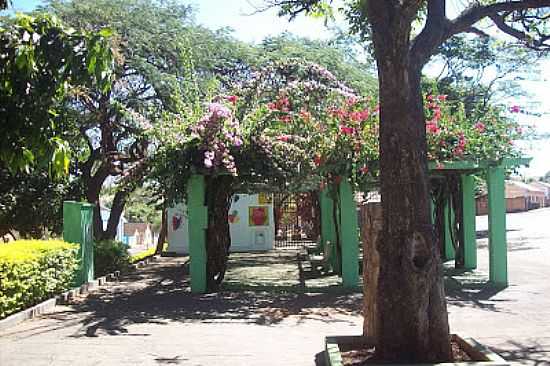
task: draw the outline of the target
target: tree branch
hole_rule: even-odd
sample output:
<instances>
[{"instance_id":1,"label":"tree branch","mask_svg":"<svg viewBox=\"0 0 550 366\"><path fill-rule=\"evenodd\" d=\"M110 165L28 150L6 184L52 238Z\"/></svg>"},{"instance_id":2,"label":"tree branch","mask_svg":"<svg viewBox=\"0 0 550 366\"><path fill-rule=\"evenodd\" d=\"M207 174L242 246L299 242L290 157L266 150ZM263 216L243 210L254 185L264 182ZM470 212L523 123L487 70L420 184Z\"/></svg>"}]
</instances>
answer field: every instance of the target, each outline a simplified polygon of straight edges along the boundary
<instances>
[{"instance_id":1,"label":"tree branch","mask_svg":"<svg viewBox=\"0 0 550 366\"><path fill-rule=\"evenodd\" d=\"M537 50L547 49L550 48L550 45L546 44L545 46L545 42L549 40L550 36L542 36L538 39L534 39L527 34L507 24L504 19L504 16L494 15L490 15L489 17L497 27L498 29L507 34L525 43L527 47Z\"/></svg>"},{"instance_id":2,"label":"tree branch","mask_svg":"<svg viewBox=\"0 0 550 366\"><path fill-rule=\"evenodd\" d=\"M535 9L539 8L550 7L550 0L520 0L514 1L501 2L489 5L479 5L471 7L462 12L459 16L452 21L449 37L458 33L464 32L476 23L485 18L505 12L512 12L522 10Z\"/></svg>"},{"instance_id":3,"label":"tree branch","mask_svg":"<svg viewBox=\"0 0 550 366\"><path fill-rule=\"evenodd\" d=\"M428 0L428 10L426 23L420 34L416 37L412 43L410 54L411 64L414 69L421 69L423 66L434 52L445 40L446 35L451 24L446 15L446 0Z\"/></svg>"},{"instance_id":4,"label":"tree branch","mask_svg":"<svg viewBox=\"0 0 550 366\"><path fill-rule=\"evenodd\" d=\"M454 20L450 20L441 14L444 10L444 0L429 0L428 7L428 16L425 27L412 43L411 52L411 66L418 69L423 67L437 48L453 35L464 32L471 32L478 33L473 26L484 18L499 17L501 13L509 13L517 11L543 8L550 7L550 0L527 0L503 1L488 5L477 5L470 7L465 10ZM541 37L544 43L548 37ZM505 26L511 28L507 25L502 21ZM512 30L517 31L513 27ZM505 32L513 36L515 35Z\"/></svg>"},{"instance_id":5,"label":"tree branch","mask_svg":"<svg viewBox=\"0 0 550 366\"><path fill-rule=\"evenodd\" d=\"M464 32L474 34L484 38L489 38L490 36L489 34L485 32L478 28L472 26L472 27L467 28Z\"/></svg>"}]
</instances>

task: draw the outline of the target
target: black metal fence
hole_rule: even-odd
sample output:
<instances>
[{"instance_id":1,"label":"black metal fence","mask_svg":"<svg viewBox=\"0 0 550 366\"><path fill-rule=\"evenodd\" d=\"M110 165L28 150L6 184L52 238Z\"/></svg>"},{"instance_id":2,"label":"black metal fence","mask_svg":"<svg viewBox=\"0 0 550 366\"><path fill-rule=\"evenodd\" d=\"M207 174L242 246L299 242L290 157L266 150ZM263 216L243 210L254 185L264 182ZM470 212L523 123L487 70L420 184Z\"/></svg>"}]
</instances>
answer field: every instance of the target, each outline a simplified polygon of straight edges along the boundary
<instances>
[{"instance_id":1,"label":"black metal fence","mask_svg":"<svg viewBox=\"0 0 550 366\"><path fill-rule=\"evenodd\" d=\"M306 245L310 245L316 241L318 234L319 222L318 224L319 217L315 199L313 199L314 195L309 193L277 193L274 197L275 231L275 249L298 249Z\"/></svg>"}]
</instances>

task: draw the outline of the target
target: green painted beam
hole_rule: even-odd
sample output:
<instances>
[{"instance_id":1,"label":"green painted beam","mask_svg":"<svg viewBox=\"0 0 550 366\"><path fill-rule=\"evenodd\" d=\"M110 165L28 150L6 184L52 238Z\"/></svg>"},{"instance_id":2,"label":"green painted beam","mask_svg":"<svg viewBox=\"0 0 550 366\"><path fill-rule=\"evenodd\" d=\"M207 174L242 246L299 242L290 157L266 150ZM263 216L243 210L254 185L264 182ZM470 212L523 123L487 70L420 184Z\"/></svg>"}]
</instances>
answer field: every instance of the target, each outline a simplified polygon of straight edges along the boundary
<instances>
[{"instance_id":1,"label":"green painted beam","mask_svg":"<svg viewBox=\"0 0 550 366\"><path fill-rule=\"evenodd\" d=\"M359 277L359 272L358 257L359 253L358 232L358 224L357 209L351 184L347 180L343 180L339 185L340 207L341 240L342 246L342 276L343 286L349 288L355 287L358 283Z\"/></svg>"},{"instance_id":2,"label":"green painted beam","mask_svg":"<svg viewBox=\"0 0 550 366\"><path fill-rule=\"evenodd\" d=\"M518 158L504 158L502 161L501 166L505 168L510 168L522 166L528 166L532 160L532 157L522 157Z\"/></svg>"},{"instance_id":3,"label":"green painted beam","mask_svg":"<svg viewBox=\"0 0 550 366\"><path fill-rule=\"evenodd\" d=\"M336 247L335 248L336 240L336 229L335 224L333 218L333 212L334 204L333 199L329 196L328 189L326 188L320 192L321 225L321 239L322 243L321 247L325 249L325 243L328 241L333 244L331 245L332 251L329 257L329 264L333 270L337 268Z\"/></svg>"},{"instance_id":4,"label":"green painted beam","mask_svg":"<svg viewBox=\"0 0 550 366\"><path fill-rule=\"evenodd\" d=\"M467 171L484 170L492 166L500 166L506 168L510 168L528 165L533 158L527 157L521 157L519 158L505 158L498 162L496 161L470 161L466 160L437 162L431 161L428 162L429 170L433 173L438 171L453 170L463 170Z\"/></svg>"},{"instance_id":5,"label":"green painted beam","mask_svg":"<svg viewBox=\"0 0 550 366\"><path fill-rule=\"evenodd\" d=\"M452 232L451 234L452 227L450 223L454 222L455 216L449 201L445 203L444 210L443 227L444 225L444 244L445 242L444 251L445 249L444 258L446 261L455 259L455 250L452 239Z\"/></svg>"},{"instance_id":6,"label":"green painted beam","mask_svg":"<svg viewBox=\"0 0 550 366\"><path fill-rule=\"evenodd\" d=\"M475 190L475 185L474 178L472 175L465 174L461 175L462 197L463 208L461 220L462 232L462 239L464 247L464 268L469 269L473 269L477 268L477 254L476 231L476 213Z\"/></svg>"},{"instance_id":7,"label":"green painted beam","mask_svg":"<svg viewBox=\"0 0 550 366\"><path fill-rule=\"evenodd\" d=\"M506 226L505 178L503 166L498 167L490 167L487 172L488 206L489 211L488 215L489 233L489 271L490 281L497 286L508 286L507 259Z\"/></svg>"},{"instance_id":8,"label":"green painted beam","mask_svg":"<svg viewBox=\"0 0 550 366\"><path fill-rule=\"evenodd\" d=\"M93 250L94 246L93 229L93 211L95 206L91 204L71 201L65 201L63 204L63 239L68 242L75 243L79 245L78 255L79 265L75 278L74 286L79 286L87 282L93 281L94 277L94 269Z\"/></svg>"},{"instance_id":9,"label":"green painted beam","mask_svg":"<svg viewBox=\"0 0 550 366\"><path fill-rule=\"evenodd\" d=\"M204 176L200 175L194 175L190 177L187 186L187 206L189 245L190 264L191 290L194 293L205 293L207 290L207 264L206 241L206 232L208 220L207 213L207 207L204 206L205 202L205 185Z\"/></svg>"},{"instance_id":10,"label":"green painted beam","mask_svg":"<svg viewBox=\"0 0 550 366\"><path fill-rule=\"evenodd\" d=\"M447 161L439 162L429 161L428 164L429 170L433 172L443 170L478 170L486 167L486 164L481 163L473 161L469 161L463 160L465 161Z\"/></svg>"}]
</instances>

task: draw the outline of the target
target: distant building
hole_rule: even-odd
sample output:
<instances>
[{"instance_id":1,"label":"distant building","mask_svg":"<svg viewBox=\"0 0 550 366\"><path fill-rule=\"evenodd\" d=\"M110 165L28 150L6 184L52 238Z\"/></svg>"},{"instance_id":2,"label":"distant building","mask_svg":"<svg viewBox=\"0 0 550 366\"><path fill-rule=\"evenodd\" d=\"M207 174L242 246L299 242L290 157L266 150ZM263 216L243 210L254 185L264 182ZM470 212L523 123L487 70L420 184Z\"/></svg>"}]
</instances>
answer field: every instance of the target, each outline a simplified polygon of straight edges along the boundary
<instances>
[{"instance_id":1,"label":"distant building","mask_svg":"<svg viewBox=\"0 0 550 366\"><path fill-rule=\"evenodd\" d=\"M550 183L542 182L541 181L538 181L530 183L530 185L545 192L545 198L544 207L546 207L550 206Z\"/></svg>"},{"instance_id":2,"label":"distant building","mask_svg":"<svg viewBox=\"0 0 550 366\"><path fill-rule=\"evenodd\" d=\"M124 241L127 245L131 247L138 246L145 246L149 247L154 245L156 235L154 233L152 229L150 224L146 223L124 223Z\"/></svg>"},{"instance_id":3,"label":"distant building","mask_svg":"<svg viewBox=\"0 0 550 366\"><path fill-rule=\"evenodd\" d=\"M231 243L230 251L235 252L244 252L265 251L273 249L275 238L274 211L273 206L273 195L260 193L251 195L245 194L237 194L233 195L228 215ZM168 247L167 251L176 254L189 254L189 234L188 225L187 208L185 204L181 203L168 209L167 212L168 223L167 230Z\"/></svg>"},{"instance_id":4,"label":"distant building","mask_svg":"<svg viewBox=\"0 0 550 366\"><path fill-rule=\"evenodd\" d=\"M505 189L506 209L507 212L520 212L545 207L545 191L540 189L535 186L521 182L515 181L506 181ZM487 192L477 198L476 203L477 215L486 215L488 212Z\"/></svg>"}]
</instances>

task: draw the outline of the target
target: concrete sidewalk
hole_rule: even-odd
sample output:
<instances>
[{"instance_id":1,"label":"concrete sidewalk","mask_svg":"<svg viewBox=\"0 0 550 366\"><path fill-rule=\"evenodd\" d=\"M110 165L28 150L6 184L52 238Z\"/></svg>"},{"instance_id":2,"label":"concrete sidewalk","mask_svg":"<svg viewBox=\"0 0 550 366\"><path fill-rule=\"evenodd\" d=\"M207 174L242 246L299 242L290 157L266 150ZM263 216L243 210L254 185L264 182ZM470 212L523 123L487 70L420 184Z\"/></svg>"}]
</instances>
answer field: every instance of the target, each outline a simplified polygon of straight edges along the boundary
<instances>
[{"instance_id":1,"label":"concrete sidewalk","mask_svg":"<svg viewBox=\"0 0 550 366\"><path fill-rule=\"evenodd\" d=\"M0 334L0 366L61 365L228 365L313 365L323 349L323 340L326 335L360 334L362 321L360 314L361 294L349 294L230 291L201 296L189 293L181 258L164 258L161 262L143 269L90 295L86 300L61 308L41 318L27 322ZM479 239L479 257L480 271L464 275L481 279L464 287L451 289L448 293L451 330L474 337L498 351L506 358L528 365L550 365L550 232L550 209L508 215L510 288L498 292L484 285L483 280L487 265L486 239ZM483 238L483 218L479 218L478 227Z\"/></svg>"},{"instance_id":2,"label":"concrete sidewalk","mask_svg":"<svg viewBox=\"0 0 550 366\"><path fill-rule=\"evenodd\" d=\"M188 290L181 259L165 258L158 264L154 264L126 278L121 282L107 286L89 296L87 300L62 308L39 319L26 322L0 335L0 366L38 365L152 365L167 364L190 365L313 365L317 354L323 350L323 336L329 334L355 334L359 331L361 294L342 295L253 292L226 292L210 295L193 295Z\"/></svg>"}]
</instances>

